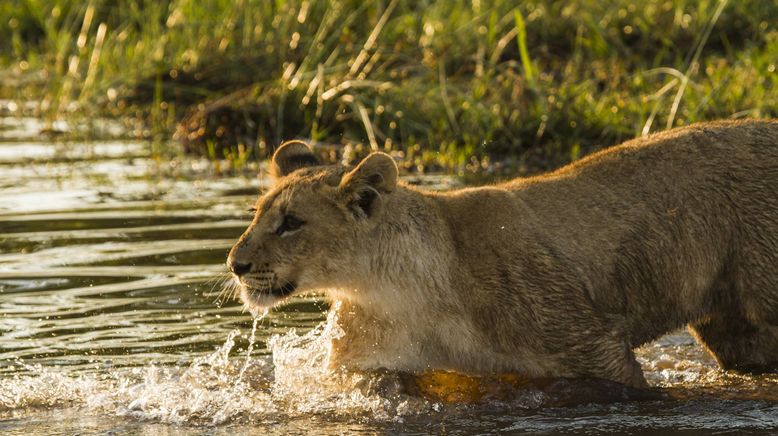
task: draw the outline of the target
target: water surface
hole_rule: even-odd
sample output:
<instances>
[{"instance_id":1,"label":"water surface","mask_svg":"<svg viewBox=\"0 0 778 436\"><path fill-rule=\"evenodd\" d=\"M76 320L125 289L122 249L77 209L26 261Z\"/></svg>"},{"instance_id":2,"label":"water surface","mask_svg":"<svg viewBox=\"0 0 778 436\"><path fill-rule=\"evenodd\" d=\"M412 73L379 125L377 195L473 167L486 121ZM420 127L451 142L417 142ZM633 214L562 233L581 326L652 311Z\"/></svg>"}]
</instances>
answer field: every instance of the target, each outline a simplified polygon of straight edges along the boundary
<instances>
[{"instance_id":1,"label":"water surface","mask_svg":"<svg viewBox=\"0 0 778 436\"><path fill-rule=\"evenodd\" d=\"M227 251L251 219L246 210L268 182L263 177L221 175L210 162L183 159L163 164L148 156L146 145L129 142L82 144L45 144L27 141L0 143L0 431L4 434L94 433L207 434L366 433L581 433L654 434L659 430L688 434L728 433L769 435L778 431L778 375L753 376L719 371L712 360L685 331L674 333L637 351L650 383L666 395L665 399L594 404L595 393L582 389L576 404L560 406L554 393L535 388L475 404L447 404L407 395L393 388L391 376L331 374L324 370L328 340L339 333L326 318L327 305L316 297L300 298L256 321L234 301L216 301L225 279L224 261ZM435 189L457 184L442 176L417 179Z\"/></svg>"}]
</instances>

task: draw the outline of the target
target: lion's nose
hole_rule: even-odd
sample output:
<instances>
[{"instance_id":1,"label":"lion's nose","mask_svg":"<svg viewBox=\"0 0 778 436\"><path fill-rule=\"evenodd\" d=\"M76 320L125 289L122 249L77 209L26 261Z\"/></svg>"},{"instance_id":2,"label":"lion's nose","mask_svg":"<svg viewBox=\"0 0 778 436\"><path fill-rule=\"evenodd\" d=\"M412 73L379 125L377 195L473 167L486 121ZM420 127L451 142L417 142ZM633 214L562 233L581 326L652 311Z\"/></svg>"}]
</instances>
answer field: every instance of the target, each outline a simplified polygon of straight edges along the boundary
<instances>
[{"instance_id":1,"label":"lion's nose","mask_svg":"<svg viewBox=\"0 0 778 436\"><path fill-rule=\"evenodd\" d=\"M235 261L231 261L227 264L231 272L238 276L241 276L250 271L252 264L250 263L242 263Z\"/></svg>"}]
</instances>

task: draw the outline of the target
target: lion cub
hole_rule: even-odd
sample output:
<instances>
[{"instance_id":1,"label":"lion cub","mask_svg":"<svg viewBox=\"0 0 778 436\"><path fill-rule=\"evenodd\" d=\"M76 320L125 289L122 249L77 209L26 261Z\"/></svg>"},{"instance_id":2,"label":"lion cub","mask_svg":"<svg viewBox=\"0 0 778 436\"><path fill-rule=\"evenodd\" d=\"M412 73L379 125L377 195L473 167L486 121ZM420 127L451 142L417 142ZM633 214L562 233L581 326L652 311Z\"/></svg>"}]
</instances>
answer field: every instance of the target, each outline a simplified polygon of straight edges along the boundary
<instances>
[{"instance_id":1,"label":"lion cub","mask_svg":"<svg viewBox=\"0 0 778 436\"><path fill-rule=\"evenodd\" d=\"M272 158L276 186L259 198L252 223L229 253L228 266L240 282L242 302L251 307L267 308L301 292L320 291L341 303L333 306L344 335L333 343L332 364L339 368L415 371L442 369L471 374L517 373L532 377L598 377L641 388L646 383L632 350L686 324L724 369L774 369L778 363L778 121L745 121L698 124L635 140L592 155L552 173L496 185L445 192L428 192L399 182L397 165L389 155L374 152L353 168L321 165L308 147L300 142L283 143Z\"/></svg>"}]
</instances>

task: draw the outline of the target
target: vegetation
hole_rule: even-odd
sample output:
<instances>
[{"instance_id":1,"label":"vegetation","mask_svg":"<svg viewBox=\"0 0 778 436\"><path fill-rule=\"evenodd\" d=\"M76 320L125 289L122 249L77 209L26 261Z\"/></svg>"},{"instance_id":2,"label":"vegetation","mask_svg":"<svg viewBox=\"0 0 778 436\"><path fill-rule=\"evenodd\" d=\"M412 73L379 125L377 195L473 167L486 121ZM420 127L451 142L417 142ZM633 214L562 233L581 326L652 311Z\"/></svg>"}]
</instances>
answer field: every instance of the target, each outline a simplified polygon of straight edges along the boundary
<instances>
[{"instance_id":1,"label":"vegetation","mask_svg":"<svg viewBox=\"0 0 778 436\"><path fill-rule=\"evenodd\" d=\"M0 34L11 36L0 40L0 95L14 100L39 102L36 115L49 118L102 116L131 117L145 121L137 134L162 142L174 133L186 150L240 162L266 156L281 140L301 137L336 146L347 158L374 149L393 151L413 168L441 167L463 171L504 166L526 173L557 166L591 151L638 135L698 121L730 117L778 117L778 7L773 0L730 1L700 0L589 0L512 2L505 0L397 0L366 2L354 0L133 0L114 2L99 0L21 0L0 3Z\"/></svg>"}]
</instances>

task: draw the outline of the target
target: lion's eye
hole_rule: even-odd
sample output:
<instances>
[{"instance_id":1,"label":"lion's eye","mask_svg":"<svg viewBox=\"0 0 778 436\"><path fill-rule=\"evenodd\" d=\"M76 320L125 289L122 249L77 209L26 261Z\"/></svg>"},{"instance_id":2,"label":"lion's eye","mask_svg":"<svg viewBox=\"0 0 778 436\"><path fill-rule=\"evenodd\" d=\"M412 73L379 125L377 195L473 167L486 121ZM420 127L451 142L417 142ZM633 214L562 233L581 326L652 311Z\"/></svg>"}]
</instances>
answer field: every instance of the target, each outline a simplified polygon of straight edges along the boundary
<instances>
[{"instance_id":1,"label":"lion's eye","mask_svg":"<svg viewBox=\"0 0 778 436\"><path fill-rule=\"evenodd\" d=\"M280 236L286 232L293 231L298 229L306 223L298 218L291 215L285 215L281 224L275 232Z\"/></svg>"}]
</instances>

